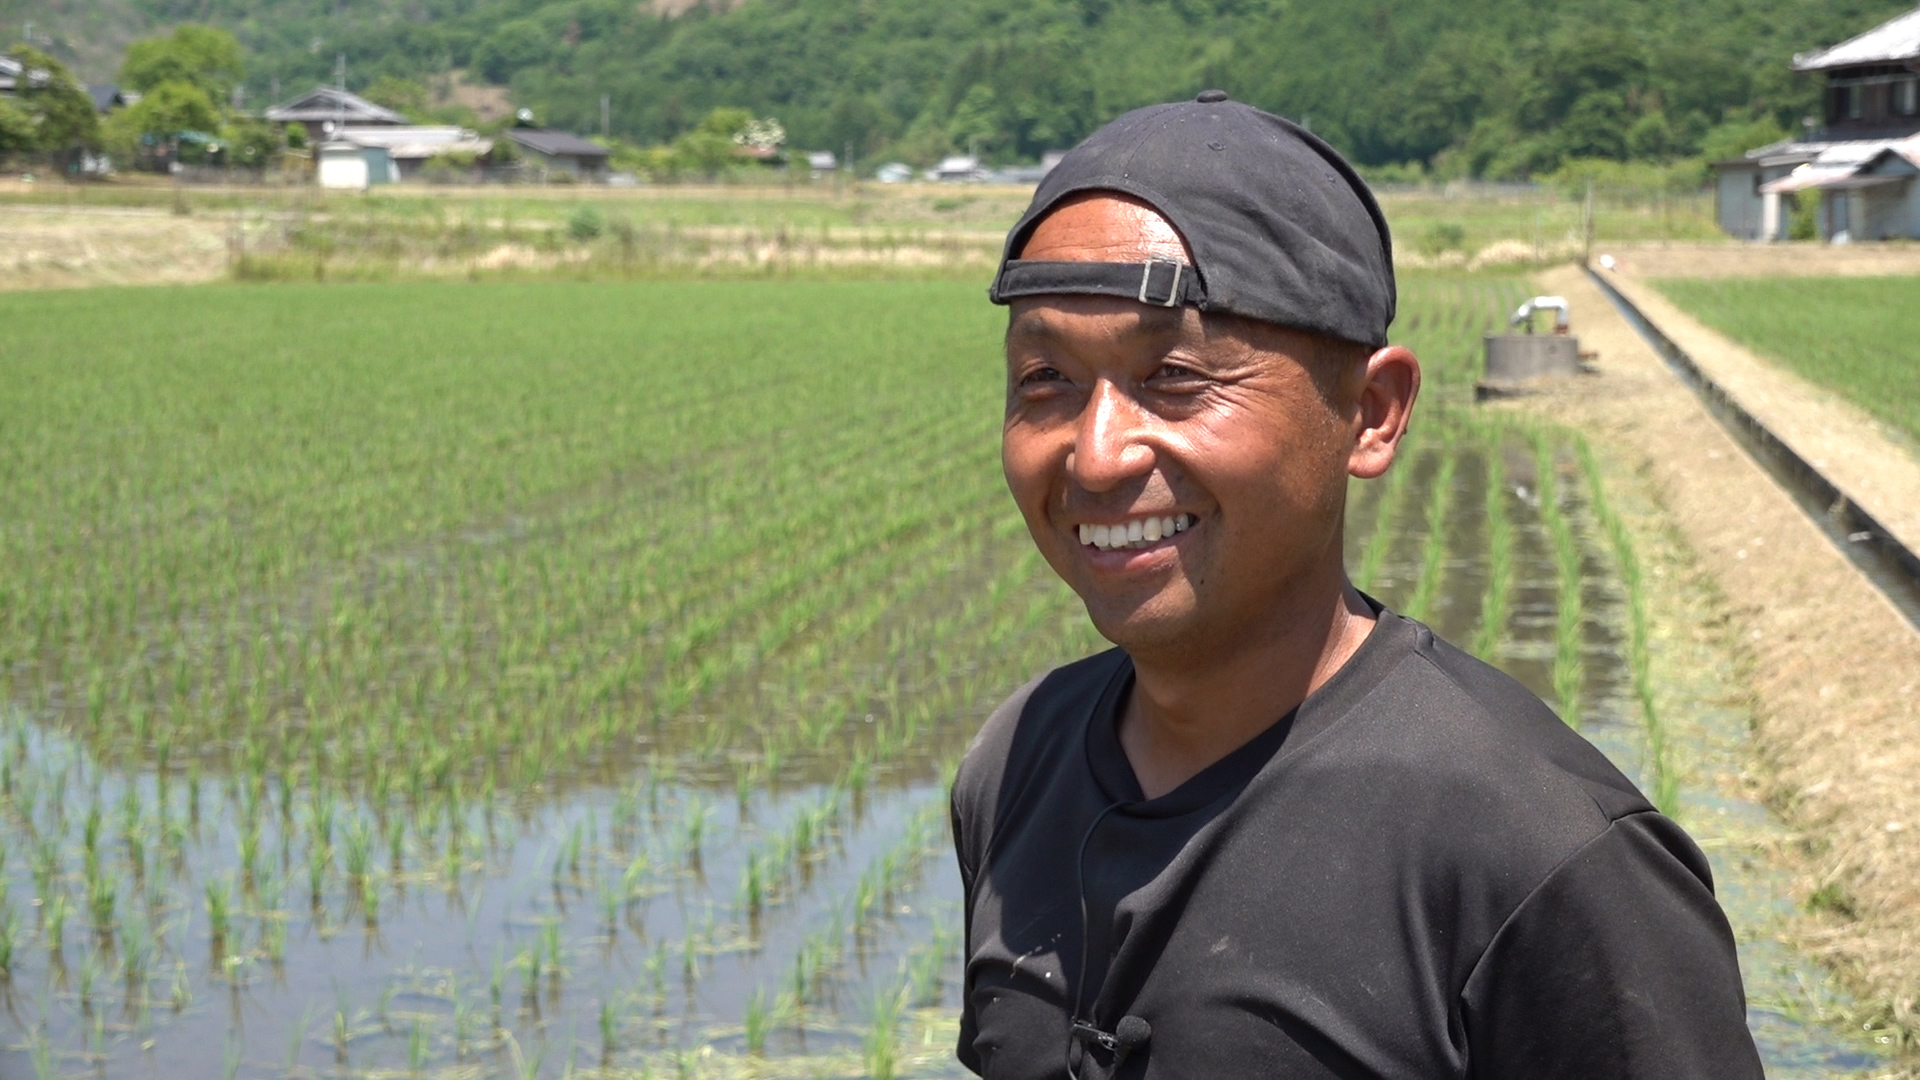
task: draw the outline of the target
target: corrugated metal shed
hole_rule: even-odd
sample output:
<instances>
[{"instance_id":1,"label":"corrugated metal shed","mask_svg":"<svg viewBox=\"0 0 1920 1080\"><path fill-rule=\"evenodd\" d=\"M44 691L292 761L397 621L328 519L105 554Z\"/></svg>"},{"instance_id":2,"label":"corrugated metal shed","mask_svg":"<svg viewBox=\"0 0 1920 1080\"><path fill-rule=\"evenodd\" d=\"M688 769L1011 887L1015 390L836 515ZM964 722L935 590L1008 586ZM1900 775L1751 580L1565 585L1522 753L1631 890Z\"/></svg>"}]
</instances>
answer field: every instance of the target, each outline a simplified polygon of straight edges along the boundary
<instances>
[{"instance_id":1,"label":"corrugated metal shed","mask_svg":"<svg viewBox=\"0 0 1920 1080\"><path fill-rule=\"evenodd\" d=\"M1855 37L1826 49L1795 55L1792 67L1797 71L1816 71L1861 65L1895 63L1920 58L1920 7Z\"/></svg>"}]
</instances>

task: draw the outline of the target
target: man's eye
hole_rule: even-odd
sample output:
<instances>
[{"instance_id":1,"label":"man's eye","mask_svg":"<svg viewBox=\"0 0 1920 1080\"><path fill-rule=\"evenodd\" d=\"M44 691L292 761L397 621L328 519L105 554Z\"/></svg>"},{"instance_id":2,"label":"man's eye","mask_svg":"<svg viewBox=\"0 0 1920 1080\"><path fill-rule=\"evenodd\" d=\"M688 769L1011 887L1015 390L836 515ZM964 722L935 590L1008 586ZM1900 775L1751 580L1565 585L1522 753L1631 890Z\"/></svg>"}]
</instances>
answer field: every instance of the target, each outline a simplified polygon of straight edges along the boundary
<instances>
[{"instance_id":1,"label":"man's eye","mask_svg":"<svg viewBox=\"0 0 1920 1080\"><path fill-rule=\"evenodd\" d=\"M1020 378L1020 385L1027 386L1061 381L1064 377L1057 369L1050 367L1040 367L1026 373Z\"/></svg>"},{"instance_id":2,"label":"man's eye","mask_svg":"<svg viewBox=\"0 0 1920 1080\"><path fill-rule=\"evenodd\" d=\"M1176 380L1186 380L1198 377L1198 373L1192 369L1176 363L1166 363L1156 370L1152 378L1157 381Z\"/></svg>"}]
</instances>

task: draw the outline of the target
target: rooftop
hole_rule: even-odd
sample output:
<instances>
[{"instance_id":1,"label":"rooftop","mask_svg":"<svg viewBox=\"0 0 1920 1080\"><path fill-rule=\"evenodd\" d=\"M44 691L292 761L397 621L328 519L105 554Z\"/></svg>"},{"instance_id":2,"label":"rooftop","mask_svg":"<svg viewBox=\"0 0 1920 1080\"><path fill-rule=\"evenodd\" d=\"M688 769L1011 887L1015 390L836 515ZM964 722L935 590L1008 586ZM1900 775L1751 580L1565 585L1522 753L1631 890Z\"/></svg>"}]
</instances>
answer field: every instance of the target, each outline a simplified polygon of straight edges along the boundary
<instances>
[{"instance_id":1,"label":"rooftop","mask_svg":"<svg viewBox=\"0 0 1920 1080\"><path fill-rule=\"evenodd\" d=\"M316 87L313 91L291 101L268 108L264 114L265 119L274 123L335 121L347 125L403 125L408 122L402 114L335 87Z\"/></svg>"},{"instance_id":2,"label":"rooftop","mask_svg":"<svg viewBox=\"0 0 1920 1080\"><path fill-rule=\"evenodd\" d=\"M549 157L563 156L607 158L610 152L600 145L567 132L554 129L526 128L513 128L505 132L513 141Z\"/></svg>"},{"instance_id":3,"label":"rooftop","mask_svg":"<svg viewBox=\"0 0 1920 1080\"><path fill-rule=\"evenodd\" d=\"M1860 65L1891 63L1920 58L1920 8L1916 8L1866 32L1826 49L1794 55L1793 69L1797 71L1818 71Z\"/></svg>"}]
</instances>

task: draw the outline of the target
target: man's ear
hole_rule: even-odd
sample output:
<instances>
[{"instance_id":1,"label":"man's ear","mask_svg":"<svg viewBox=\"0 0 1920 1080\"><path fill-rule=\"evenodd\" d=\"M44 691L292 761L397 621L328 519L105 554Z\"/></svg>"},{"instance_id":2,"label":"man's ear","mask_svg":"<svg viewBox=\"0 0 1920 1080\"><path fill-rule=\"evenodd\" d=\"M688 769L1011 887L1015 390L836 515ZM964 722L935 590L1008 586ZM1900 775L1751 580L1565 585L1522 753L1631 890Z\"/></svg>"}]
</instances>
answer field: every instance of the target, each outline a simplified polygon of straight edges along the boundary
<instances>
[{"instance_id":1,"label":"man's ear","mask_svg":"<svg viewBox=\"0 0 1920 1080\"><path fill-rule=\"evenodd\" d=\"M1385 473L1392 463L1408 426L1421 381L1420 365L1415 355L1403 346L1389 345L1372 353L1366 361L1351 413L1356 430L1349 460L1349 475L1362 479L1374 479Z\"/></svg>"}]
</instances>

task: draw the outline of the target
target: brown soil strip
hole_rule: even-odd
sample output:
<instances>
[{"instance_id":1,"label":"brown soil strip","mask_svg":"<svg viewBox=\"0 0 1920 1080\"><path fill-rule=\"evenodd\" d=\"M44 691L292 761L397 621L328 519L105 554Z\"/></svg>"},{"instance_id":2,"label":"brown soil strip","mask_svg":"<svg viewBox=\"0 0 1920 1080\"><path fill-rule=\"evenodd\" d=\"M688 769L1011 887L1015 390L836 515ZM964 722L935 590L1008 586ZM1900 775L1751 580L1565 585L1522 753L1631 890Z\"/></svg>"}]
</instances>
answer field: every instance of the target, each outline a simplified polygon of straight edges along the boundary
<instances>
[{"instance_id":1,"label":"brown soil strip","mask_svg":"<svg viewBox=\"0 0 1920 1080\"><path fill-rule=\"evenodd\" d=\"M1738 403L1884 525L1909 548L1920 552L1920 461L1909 438L1875 420L1870 414L1839 395L1765 360L1700 323L1653 288L1623 269L1607 275L1607 281L1629 298Z\"/></svg>"},{"instance_id":2,"label":"brown soil strip","mask_svg":"<svg viewBox=\"0 0 1920 1080\"><path fill-rule=\"evenodd\" d=\"M1843 245L1808 242L1754 244L1722 242L1595 243L1595 261L1603 253L1614 256L1619 272L1641 280L1664 277L1703 278L1801 276L1882 276L1920 273L1920 244L1901 242Z\"/></svg>"},{"instance_id":3,"label":"brown soil strip","mask_svg":"<svg viewBox=\"0 0 1920 1080\"><path fill-rule=\"evenodd\" d=\"M1681 538L1711 575L1748 661L1761 789L1803 841L1791 852L1800 899L1814 909L1795 927L1799 945L1828 962L1871 1004L1909 1033L1920 1033L1920 759L1920 635L1741 450L1576 267L1540 274L1542 290L1569 297L1583 347L1598 350L1597 372L1525 400L1525 407L1581 429L1601 448L1647 477Z\"/></svg>"}]
</instances>

